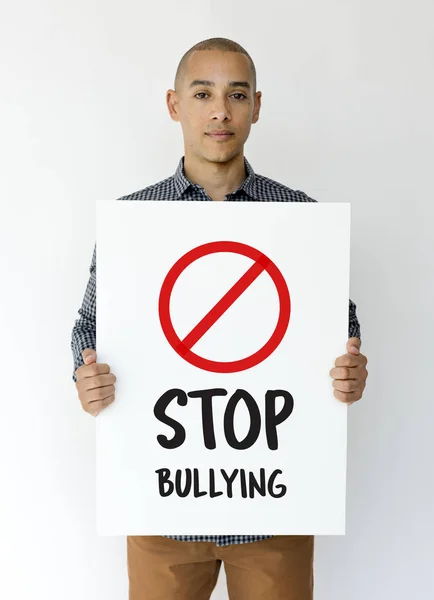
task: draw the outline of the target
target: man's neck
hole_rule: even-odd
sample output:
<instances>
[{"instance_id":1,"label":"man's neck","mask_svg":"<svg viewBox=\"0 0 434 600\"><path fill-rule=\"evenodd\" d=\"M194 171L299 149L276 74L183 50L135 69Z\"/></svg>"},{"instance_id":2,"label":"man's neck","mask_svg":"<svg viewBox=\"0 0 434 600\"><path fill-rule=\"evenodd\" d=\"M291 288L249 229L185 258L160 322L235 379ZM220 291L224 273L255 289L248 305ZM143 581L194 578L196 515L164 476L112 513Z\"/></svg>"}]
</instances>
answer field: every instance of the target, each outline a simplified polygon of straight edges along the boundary
<instances>
[{"instance_id":1,"label":"man's neck","mask_svg":"<svg viewBox=\"0 0 434 600\"><path fill-rule=\"evenodd\" d=\"M229 161L222 163L208 161L204 159L198 160L196 156L191 157L187 152L184 158L184 169L185 175L191 182L202 186L209 197L213 200L219 201L224 200L226 195L231 193L238 189L246 177L246 171L242 152Z\"/></svg>"}]
</instances>

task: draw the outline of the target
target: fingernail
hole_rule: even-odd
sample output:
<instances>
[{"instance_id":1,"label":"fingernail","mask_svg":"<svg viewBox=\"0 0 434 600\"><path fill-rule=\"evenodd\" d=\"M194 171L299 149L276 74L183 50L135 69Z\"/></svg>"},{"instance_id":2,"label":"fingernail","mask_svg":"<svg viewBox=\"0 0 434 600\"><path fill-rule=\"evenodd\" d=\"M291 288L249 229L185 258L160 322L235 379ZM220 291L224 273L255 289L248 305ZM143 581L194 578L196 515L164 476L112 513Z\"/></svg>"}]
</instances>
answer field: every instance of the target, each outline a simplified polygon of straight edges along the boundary
<instances>
[{"instance_id":1,"label":"fingernail","mask_svg":"<svg viewBox=\"0 0 434 600\"><path fill-rule=\"evenodd\" d=\"M356 347L355 346L351 346L350 349L351 350L355 352L357 354L359 353L359 349Z\"/></svg>"}]
</instances>

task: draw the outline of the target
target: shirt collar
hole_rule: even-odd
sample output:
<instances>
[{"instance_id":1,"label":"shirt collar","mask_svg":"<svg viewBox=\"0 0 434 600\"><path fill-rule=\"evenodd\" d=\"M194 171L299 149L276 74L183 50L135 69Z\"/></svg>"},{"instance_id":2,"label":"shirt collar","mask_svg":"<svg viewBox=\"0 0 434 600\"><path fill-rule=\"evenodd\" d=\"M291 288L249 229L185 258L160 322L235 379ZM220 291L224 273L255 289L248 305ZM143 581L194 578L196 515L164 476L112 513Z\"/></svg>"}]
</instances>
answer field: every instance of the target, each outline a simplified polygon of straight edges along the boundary
<instances>
[{"instance_id":1,"label":"shirt collar","mask_svg":"<svg viewBox=\"0 0 434 600\"><path fill-rule=\"evenodd\" d=\"M239 187L231 193L233 194L241 190L242 190L253 199L257 201L256 186L256 176L254 171L250 164L245 157L243 157L246 170L247 176ZM185 176L184 165L184 156L182 156L174 175L174 184L177 196L177 198L181 197L190 185L195 185Z\"/></svg>"}]
</instances>

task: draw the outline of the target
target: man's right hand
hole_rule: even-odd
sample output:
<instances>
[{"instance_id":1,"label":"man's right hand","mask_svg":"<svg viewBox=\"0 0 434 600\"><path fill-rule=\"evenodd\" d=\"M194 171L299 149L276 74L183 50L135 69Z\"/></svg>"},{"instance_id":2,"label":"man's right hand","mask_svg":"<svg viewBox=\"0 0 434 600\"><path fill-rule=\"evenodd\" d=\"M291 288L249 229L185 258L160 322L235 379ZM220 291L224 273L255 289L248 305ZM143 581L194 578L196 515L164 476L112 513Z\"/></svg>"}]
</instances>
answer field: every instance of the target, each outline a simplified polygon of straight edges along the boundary
<instances>
[{"instance_id":1,"label":"man's right hand","mask_svg":"<svg viewBox=\"0 0 434 600\"><path fill-rule=\"evenodd\" d=\"M115 398L115 388L114 384L116 380L115 374L110 373L110 365L96 362L96 351L90 348L87 348L81 353L85 364L79 367L76 371L76 386L78 393L79 399L84 410L93 416L97 416L101 410L113 402Z\"/></svg>"}]
</instances>

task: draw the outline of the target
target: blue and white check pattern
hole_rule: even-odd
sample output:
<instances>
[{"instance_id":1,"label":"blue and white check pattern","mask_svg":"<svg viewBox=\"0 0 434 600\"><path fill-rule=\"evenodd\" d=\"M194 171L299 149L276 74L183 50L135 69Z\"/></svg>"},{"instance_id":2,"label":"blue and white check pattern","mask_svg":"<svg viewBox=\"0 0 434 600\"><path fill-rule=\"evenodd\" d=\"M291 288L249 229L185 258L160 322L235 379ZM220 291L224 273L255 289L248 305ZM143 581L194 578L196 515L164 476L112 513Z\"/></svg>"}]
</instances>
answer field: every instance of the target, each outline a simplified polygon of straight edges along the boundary
<instances>
[{"instance_id":1,"label":"blue and white check pattern","mask_svg":"<svg viewBox=\"0 0 434 600\"><path fill-rule=\"evenodd\" d=\"M73 382L77 381L75 371L83 364L82 351L86 348L96 349L96 244L95 242L90 268L90 275L81 307L78 311L79 316L72 330L71 345L74 365ZM266 177L255 173L246 158L244 160L247 176L239 188L226 196L225 200L231 201L317 202L299 190L294 190L278 182ZM118 198L118 200L183 200L212 201L202 186L192 183L184 174L184 155L180 160L175 174L155 184L125 196ZM207 541L214 542L219 546L252 542L273 537L273 535L174 535L165 537L182 541ZM349 298L349 322L348 337L360 337L360 327L356 313L356 304Z\"/></svg>"}]
</instances>

